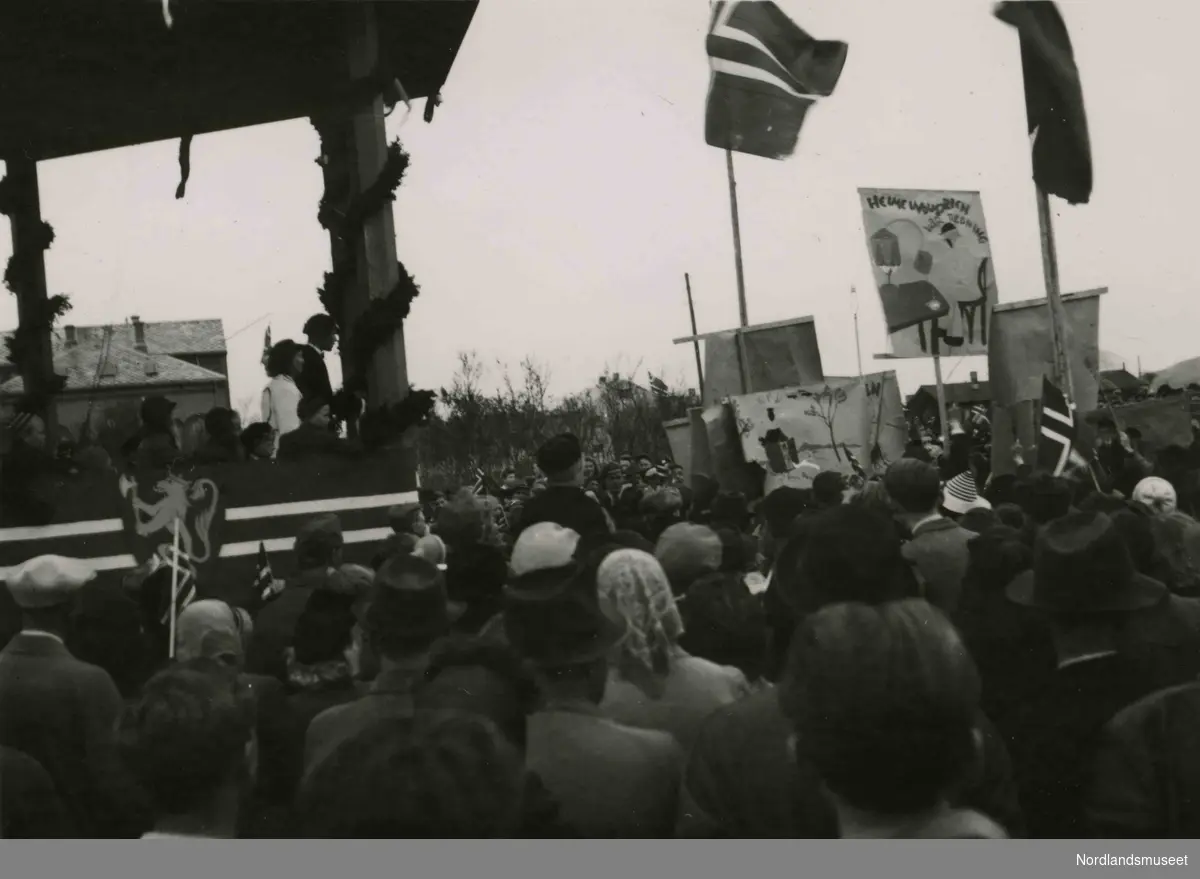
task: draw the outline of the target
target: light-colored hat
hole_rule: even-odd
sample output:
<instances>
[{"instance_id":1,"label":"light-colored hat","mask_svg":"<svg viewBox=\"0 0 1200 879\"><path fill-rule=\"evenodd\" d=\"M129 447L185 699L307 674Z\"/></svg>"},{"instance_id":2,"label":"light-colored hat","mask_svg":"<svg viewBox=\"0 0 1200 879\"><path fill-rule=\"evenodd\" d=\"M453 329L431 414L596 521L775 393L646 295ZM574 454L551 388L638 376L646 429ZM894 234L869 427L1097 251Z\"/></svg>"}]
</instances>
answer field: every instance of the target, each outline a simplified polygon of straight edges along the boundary
<instances>
[{"instance_id":1,"label":"light-colored hat","mask_svg":"<svg viewBox=\"0 0 1200 879\"><path fill-rule=\"evenodd\" d=\"M510 562L512 573L519 577L537 571L563 567L572 563L581 536L573 530L552 522L541 522L530 526L523 531L514 545Z\"/></svg>"},{"instance_id":2,"label":"light-colored hat","mask_svg":"<svg viewBox=\"0 0 1200 879\"><path fill-rule=\"evenodd\" d=\"M54 555L43 555L29 560L11 570L7 577L7 584L14 601L20 608L30 610L49 608L65 602L87 583L96 578L96 571L80 560Z\"/></svg>"},{"instance_id":3,"label":"light-colored hat","mask_svg":"<svg viewBox=\"0 0 1200 879\"><path fill-rule=\"evenodd\" d=\"M990 509L991 505L987 500L979 496L973 474L967 470L951 479L946 483L943 492L943 506L950 512L961 515L972 509L979 508Z\"/></svg>"},{"instance_id":4,"label":"light-colored hat","mask_svg":"<svg viewBox=\"0 0 1200 879\"><path fill-rule=\"evenodd\" d=\"M1135 487L1132 494L1132 500L1143 504L1150 508L1157 513L1169 514L1175 512L1177 505L1177 495L1173 486L1165 479L1153 476L1142 479Z\"/></svg>"}]
</instances>

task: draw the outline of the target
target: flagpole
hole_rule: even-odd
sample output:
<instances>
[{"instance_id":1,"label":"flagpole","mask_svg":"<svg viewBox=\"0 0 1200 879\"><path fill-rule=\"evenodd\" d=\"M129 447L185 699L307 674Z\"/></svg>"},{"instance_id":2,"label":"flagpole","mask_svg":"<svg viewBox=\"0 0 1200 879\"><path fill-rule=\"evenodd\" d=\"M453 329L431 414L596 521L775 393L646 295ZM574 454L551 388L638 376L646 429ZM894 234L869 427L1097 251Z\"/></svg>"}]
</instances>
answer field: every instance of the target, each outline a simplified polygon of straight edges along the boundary
<instances>
[{"instance_id":1,"label":"flagpole","mask_svg":"<svg viewBox=\"0 0 1200 879\"><path fill-rule=\"evenodd\" d=\"M1055 234L1048 193L1040 186L1036 186L1038 215L1044 276L1050 311L1052 339L1057 383L1067 399L1069 405L1076 405L1075 390L1064 336L1066 330L1065 313L1060 290Z\"/></svg>"},{"instance_id":2,"label":"flagpole","mask_svg":"<svg viewBox=\"0 0 1200 879\"><path fill-rule=\"evenodd\" d=\"M169 658L173 659L176 654L176 611L178 592L179 569L178 565L180 536L179 531L180 521L178 515L173 521L173 542L171 595L169 613Z\"/></svg>"},{"instance_id":3,"label":"flagpole","mask_svg":"<svg viewBox=\"0 0 1200 879\"><path fill-rule=\"evenodd\" d=\"M859 325L858 300L856 287L852 284L851 291L854 309L854 330L856 346L856 352L858 371L858 376L861 382L864 375L863 371Z\"/></svg>"},{"instance_id":4,"label":"flagpole","mask_svg":"<svg viewBox=\"0 0 1200 879\"><path fill-rule=\"evenodd\" d=\"M693 343L699 386L700 400L704 400L704 382L701 353L693 298L690 283L690 275L685 272L685 284L687 295L692 335L694 336Z\"/></svg>"},{"instance_id":5,"label":"flagpole","mask_svg":"<svg viewBox=\"0 0 1200 879\"><path fill-rule=\"evenodd\" d=\"M743 266L738 205L736 190L736 184L732 151L727 148L726 153L726 160L731 212L740 321L740 327L744 328L749 325Z\"/></svg>"},{"instance_id":6,"label":"flagpole","mask_svg":"<svg viewBox=\"0 0 1200 879\"><path fill-rule=\"evenodd\" d=\"M934 367L937 401L942 438L943 454L949 455L949 432L948 409L940 358L936 345L932 358Z\"/></svg>"}]
</instances>

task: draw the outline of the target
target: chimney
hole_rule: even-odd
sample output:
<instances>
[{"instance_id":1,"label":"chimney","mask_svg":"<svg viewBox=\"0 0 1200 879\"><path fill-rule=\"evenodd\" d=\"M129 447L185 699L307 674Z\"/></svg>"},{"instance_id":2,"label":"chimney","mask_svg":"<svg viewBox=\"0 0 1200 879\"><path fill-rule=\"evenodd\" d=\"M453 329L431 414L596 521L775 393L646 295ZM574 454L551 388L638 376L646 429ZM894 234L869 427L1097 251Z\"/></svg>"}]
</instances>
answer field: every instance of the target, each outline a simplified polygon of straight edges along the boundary
<instances>
[{"instance_id":1,"label":"chimney","mask_svg":"<svg viewBox=\"0 0 1200 879\"><path fill-rule=\"evenodd\" d=\"M76 346L77 342L76 327L73 325L67 325L64 327L65 341L66 348L72 348Z\"/></svg>"},{"instance_id":2,"label":"chimney","mask_svg":"<svg viewBox=\"0 0 1200 879\"><path fill-rule=\"evenodd\" d=\"M145 359L144 368L144 372L147 377L158 376L158 369L156 361L154 357L150 356Z\"/></svg>"},{"instance_id":3,"label":"chimney","mask_svg":"<svg viewBox=\"0 0 1200 879\"><path fill-rule=\"evenodd\" d=\"M135 348L139 351L144 353L148 351L145 336L145 327L139 316L135 315L130 318L134 329L135 341Z\"/></svg>"}]
</instances>

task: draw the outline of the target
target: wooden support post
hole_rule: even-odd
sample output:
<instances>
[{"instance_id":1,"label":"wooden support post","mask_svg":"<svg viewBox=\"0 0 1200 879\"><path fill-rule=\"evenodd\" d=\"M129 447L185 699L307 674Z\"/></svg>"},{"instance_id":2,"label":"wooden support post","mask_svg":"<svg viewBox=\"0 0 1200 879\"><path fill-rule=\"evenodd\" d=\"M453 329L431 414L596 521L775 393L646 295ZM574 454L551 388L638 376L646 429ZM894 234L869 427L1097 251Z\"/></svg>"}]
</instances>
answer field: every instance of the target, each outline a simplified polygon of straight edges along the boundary
<instances>
[{"instance_id":1,"label":"wooden support post","mask_svg":"<svg viewBox=\"0 0 1200 879\"><path fill-rule=\"evenodd\" d=\"M936 393L944 454L949 454L949 446L950 428L948 416L948 410L943 375L941 367L940 355L935 349L933 360L936 388Z\"/></svg>"},{"instance_id":2,"label":"wooden support post","mask_svg":"<svg viewBox=\"0 0 1200 879\"><path fill-rule=\"evenodd\" d=\"M14 211L10 218L13 254L27 249L33 270L28 280L17 295L18 325L35 328L36 334L33 339L33 355L24 364L22 375L27 393L44 386L54 375L50 327L44 323L48 298L44 252L36 243L40 235L41 218L39 189L36 162L23 156L8 156L5 161L8 181L13 193ZM48 444L52 451L58 441L56 406L52 398L40 414L45 424Z\"/></svg>"},{"instance_id":3,"label":"wooden support post","mask_svg":"<svg viewBox=\"0 0 1200 879\"><path fill-rule=\"evenodd\" d=\"M372 299L385 297L398 281L397 258L392 207L389 203L376 214L365 219L363 233L357 240L354 257L357 267L355 282L346 292L345 318L347 331ZM376 96L371 103L357 108L349 124L351 180L356 192L364 190L375 181L386 161L387 145L382 96ZM403 331L398 331L392 340L376 352L368 380L368 407L403 399L409 388ZM379 43L374 3L346 3L349 22L347 40L349 76L352 80L373 74L379 60Z\"/></svg>"}]
</instances>

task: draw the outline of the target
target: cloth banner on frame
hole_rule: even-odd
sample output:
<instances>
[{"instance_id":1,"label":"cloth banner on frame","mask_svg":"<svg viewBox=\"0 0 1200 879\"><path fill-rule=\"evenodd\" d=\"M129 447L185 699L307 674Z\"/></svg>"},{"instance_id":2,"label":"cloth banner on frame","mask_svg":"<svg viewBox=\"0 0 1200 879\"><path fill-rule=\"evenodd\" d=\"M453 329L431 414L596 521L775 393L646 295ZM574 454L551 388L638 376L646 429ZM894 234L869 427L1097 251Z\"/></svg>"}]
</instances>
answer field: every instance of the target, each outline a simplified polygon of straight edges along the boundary
<instances>
[{"instance_id":1,"label":"cloth banner on frame","mask_svg":"<svg viewBox=\"0 0 1200 879\"><path fill-rule=\"evenodd\" d=\"M811 487L814 475L828 469L850 476L878 474L903 455L907 438L907 425L895 373L890 371L857 378L831 378L822 383L735 397L732 401L745 458L766 470L765 492L786 485L801 488Z\"/></svg>"},{"instance_id":2,"label":"cloth banner on frame","mask_svg":"<svg viewBox=\"0 0 1200 879\"><path fill-rule=\"evenodd\" d=\"M989 237L979 192L872 189L860 189L867 249L887 328L889 354L901 358L923 358L934 354L962 356L981 355L987 352L991 310L998 300Z\"/></svg>"}]
</instances>

